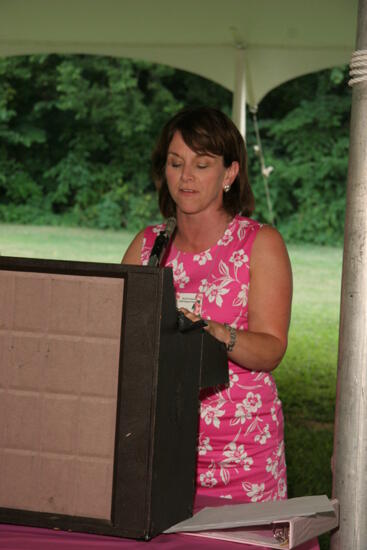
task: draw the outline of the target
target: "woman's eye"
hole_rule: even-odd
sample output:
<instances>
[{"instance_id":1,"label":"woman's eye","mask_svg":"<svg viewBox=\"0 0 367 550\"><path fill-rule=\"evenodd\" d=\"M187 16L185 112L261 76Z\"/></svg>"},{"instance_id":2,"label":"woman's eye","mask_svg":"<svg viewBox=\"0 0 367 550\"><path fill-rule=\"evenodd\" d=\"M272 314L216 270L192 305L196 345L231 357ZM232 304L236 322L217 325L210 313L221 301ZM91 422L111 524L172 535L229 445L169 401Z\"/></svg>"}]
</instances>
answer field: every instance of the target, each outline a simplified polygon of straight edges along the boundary
<instances>
[{"instance_id":1,"label":"woman's eye","mask_svg":"<svg viewBox=\"0 0 367 550\"><path fill-rule=\"evenodd\" d=\"M208 165L206 164L199 164L197 165L199 169L204 169L208 167Z\"/></svg>"},{"instance_id":2,"label":"woman's eye","mask_svg":"<svg viewBox=\"0 0 367 550\"><path fill-rule=\"evenodd\" d=\"M174 168L179 168L181 165L181 163L173 162L172 161L169 165Z\"/></svg>"}]
</instances>

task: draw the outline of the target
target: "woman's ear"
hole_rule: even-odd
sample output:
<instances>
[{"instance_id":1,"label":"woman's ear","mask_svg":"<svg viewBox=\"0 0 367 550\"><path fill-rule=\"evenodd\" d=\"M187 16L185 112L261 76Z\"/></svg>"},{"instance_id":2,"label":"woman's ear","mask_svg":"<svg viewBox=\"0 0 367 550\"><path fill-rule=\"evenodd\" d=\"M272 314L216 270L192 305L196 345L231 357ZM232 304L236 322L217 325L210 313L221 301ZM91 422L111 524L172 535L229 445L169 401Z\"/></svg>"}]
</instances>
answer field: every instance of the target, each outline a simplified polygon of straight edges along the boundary
<instances>
[{"instance_id":1,"label":"woman's ear","mask_svg":"<svg viewBox=\"0 0 367 550\"><path fill-rule=\"evenodd\" d=\"M237 161L233 161L231 165L226 169L226 174L224 180L224 185L228 186L229 185L230 187L236 178L239 172L239 162Z\"/></svg>"}]
</instances>

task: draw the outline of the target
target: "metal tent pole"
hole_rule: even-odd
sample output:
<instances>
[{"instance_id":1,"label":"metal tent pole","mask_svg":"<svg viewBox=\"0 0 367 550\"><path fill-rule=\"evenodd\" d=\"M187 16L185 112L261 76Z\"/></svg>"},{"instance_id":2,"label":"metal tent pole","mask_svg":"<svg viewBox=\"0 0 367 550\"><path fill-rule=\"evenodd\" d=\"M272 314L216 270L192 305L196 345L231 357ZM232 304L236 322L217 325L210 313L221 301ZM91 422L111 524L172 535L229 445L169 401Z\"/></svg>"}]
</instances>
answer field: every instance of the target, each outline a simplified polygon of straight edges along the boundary
<instances>
[{"instance_id":1,"label":"metal tent pole","mask_svg":"<svg viewBox=\"0 0 367 550\"><path fill-rule=\"evenodd\" d=\"M233 121L236 125L244 138L246 138L246 80L245 57L245 52L244 48L239 47L236 49L235 68L235 82L233 95L232 116Z\"/></svg>"},{"instance_id":2,"label":"metal tent pole","mask_svg":"<svg viewBox=\"0 0 367 550\"><path fill-rule=\"evenodd\" d=\"M340 501L340 528L332 536L331 550L366 550L367 546L367 0L359 0L357 40L356 51L353 55L351 66L354 79L352 102L345 232L342 285L340 325L336 413L335 419L333 496Z\"/></svg>"}]
</instances>

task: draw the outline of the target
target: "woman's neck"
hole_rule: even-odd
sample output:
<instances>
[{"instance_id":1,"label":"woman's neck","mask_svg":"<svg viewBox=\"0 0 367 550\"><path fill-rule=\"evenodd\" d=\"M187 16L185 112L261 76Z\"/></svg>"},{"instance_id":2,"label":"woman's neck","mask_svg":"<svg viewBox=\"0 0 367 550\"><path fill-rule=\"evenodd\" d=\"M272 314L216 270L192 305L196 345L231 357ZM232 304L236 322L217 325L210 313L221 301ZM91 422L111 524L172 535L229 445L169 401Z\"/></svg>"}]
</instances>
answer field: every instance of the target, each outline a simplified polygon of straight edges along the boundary
<instances>
[{"instance_id":1,"label":"woman's neck","mask_svg":"<svg viewBox=\"0 0 367 550\"><path fill-rule=\"evenodd\" d=\"M177 228L174 240L174 244L177 249L183 252L199 253L215 245L223 235L228 225L231 220L231 216L223 210L218 212L214 217L213 214L207 215L204 213L194 215L177 212Z\"/></svg>"}]
</instances>

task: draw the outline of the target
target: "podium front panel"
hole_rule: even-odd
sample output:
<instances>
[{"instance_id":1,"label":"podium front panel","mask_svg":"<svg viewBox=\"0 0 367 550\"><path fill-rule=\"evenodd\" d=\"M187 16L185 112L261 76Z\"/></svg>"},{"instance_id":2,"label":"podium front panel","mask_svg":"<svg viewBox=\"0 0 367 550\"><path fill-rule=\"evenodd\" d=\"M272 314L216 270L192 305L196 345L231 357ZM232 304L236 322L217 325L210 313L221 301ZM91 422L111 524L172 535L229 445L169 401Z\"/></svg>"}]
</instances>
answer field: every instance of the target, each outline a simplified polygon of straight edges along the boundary
<instances>
[{"instance_id":1,"label":"podium front panel","mask_svg":"<svg viewBox=\"0 0 367 550\"><path fill-rule=\"evenodd\" d=\"M110 520L113 478L114 447L123 291L124 279L117 279L9 271L0 271L0 351L1 355L0 400L0 507L74 516L88 516Z\"/></svg>"},{"instance_id":2,"label":"podium front panel","mask_svg":"<svg viewBox=\"0 0 367 550\"><path fill-rule=\"evenodd\" d=\"M196 451L197 416L202 356L202 335L199 331L183 334L178 332L172 270L164 268L0 257L0 522L147 539L191 515L193 503Z\"/></svg>"}]
</instances>

